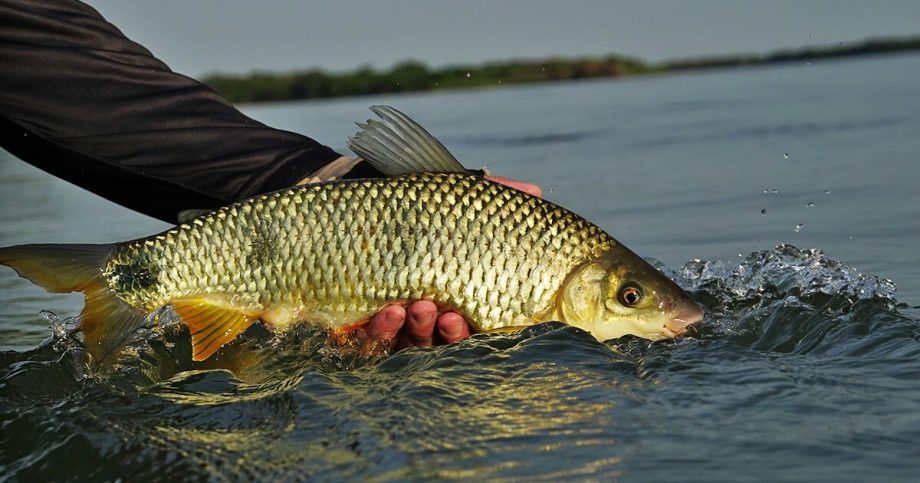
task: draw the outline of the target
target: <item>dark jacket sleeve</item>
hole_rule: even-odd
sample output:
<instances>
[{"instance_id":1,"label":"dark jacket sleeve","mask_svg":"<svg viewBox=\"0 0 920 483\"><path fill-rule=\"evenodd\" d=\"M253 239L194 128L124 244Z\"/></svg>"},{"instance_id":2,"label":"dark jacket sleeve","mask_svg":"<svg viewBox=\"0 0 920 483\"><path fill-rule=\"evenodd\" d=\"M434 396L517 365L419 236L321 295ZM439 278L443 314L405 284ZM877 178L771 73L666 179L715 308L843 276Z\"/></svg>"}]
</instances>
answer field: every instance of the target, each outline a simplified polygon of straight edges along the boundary
<instances>
[{"instance_id":1,"label":"dark jacket sleeve","mask_svg":"<svg viewBox=\"0 0 920 483\"><path fill-rule=\"evenodd\" d=\"M212 208L262 193L289 186L339 156L335 151L301 135L271 128L245 116L207 86L172 71L140 45L130 40L89 6L72 0L0 0L0 145L14 155L46 171L129 208L172 223L181 209Z\"/></svg>"}]
</instances>

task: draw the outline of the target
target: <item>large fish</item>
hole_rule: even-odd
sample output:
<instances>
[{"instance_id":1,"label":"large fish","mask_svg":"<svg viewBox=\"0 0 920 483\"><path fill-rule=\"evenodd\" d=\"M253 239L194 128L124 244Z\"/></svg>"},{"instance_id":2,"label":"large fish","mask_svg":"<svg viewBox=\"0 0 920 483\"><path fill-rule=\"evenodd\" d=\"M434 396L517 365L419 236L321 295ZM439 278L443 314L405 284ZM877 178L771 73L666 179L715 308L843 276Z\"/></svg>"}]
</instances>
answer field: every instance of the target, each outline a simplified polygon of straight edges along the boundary
<instances>
[{"instance_id":1,"label":"large fish","mask_svg":"<svg viewBox=\"0 0 920 483\"><path fill-rule=\"evenodd\" d=\"M86 297L80 320L88 351L99 361L114 351L157 310L169 304L190 328L194 360L206 359L257 321L279 331L302 320L345 332L360 326L385 306L420 299L434 300L442 309L460 312L477 330L485 331L557 320L579 327L604 340L630 334L652 339L675 337L704 316L702 311L681 288L598 227L562 207L470 173L434 138L401 112L380 105L371 109L384 121L371 120L348 142L352 150L389 176L379 179L328 181L265 194L213 211L158 235L122 243L99 245L29 245L0 248L0 263L16 270L20 275L53 292L82 291Z\"/></svg>"}]
</instances>

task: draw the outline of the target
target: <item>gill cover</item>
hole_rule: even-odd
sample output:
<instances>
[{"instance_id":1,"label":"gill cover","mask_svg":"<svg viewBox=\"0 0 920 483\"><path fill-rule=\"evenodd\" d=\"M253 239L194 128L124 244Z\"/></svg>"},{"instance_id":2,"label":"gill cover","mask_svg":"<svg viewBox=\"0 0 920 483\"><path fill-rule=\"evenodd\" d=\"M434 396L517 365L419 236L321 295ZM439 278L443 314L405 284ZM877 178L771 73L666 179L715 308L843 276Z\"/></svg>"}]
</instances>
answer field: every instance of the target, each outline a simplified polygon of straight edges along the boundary
<instances>
[{"instance_id":1,"label":"gill cover","mask_svg":"<svg viewBox=\"0 0 920 483\"><path fill-rule=\"evenodd\" d=\"M558 304L563 321L590 331L596 321L602 319L605 305L603 298L606 291L605 283L607 278L607 271L597 261L591 261L580 266L570 275L563 285Z\"/></svg>"}]
</instances>

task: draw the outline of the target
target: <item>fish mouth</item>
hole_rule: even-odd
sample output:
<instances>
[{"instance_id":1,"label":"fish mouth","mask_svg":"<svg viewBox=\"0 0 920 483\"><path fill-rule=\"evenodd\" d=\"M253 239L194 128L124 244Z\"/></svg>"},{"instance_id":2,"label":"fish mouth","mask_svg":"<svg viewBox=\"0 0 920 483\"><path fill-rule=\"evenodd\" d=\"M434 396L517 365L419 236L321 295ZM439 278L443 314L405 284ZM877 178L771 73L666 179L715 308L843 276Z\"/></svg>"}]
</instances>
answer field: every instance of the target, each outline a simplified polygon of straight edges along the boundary
<instances>
[{"instance_id":1,"label":"fish mouth","mask_svg":"<svg viewBox=\"0 0 920 483\"><path fill-rule=\"evenodd\" d=\"M703 320L704 314L703 310L696 306L686 309L680 313L674 318L665 323L662 329L662 333L665 337L672 338L680 337L686 333L691 326Z\"/></svg>"}]
</instances>

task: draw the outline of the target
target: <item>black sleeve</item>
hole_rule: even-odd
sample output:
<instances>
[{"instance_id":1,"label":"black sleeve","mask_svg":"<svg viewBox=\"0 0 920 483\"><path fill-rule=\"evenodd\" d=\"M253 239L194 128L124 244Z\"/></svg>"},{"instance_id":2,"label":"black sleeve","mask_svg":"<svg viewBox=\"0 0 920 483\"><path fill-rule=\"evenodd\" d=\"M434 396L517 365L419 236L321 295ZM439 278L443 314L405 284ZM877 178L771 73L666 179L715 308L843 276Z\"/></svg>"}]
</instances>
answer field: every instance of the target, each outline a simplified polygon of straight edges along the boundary
<instances>
[{"instance_id":1,"label":"black sleeve","mask_svg":"<svg viewBox=\"0 0 920 483\"><path fill-rule=\"evenodd\" d=\"M165 221L174 222L179 211L192 208L213 208L258 194L289 186L339 156L335 151L299 134L273 129L245 116L207 86L172 71L140 45L130 40L89 6L72 0L0 0L0 145L23 160L119 204Z\"/></svg>"}]
</instances>

